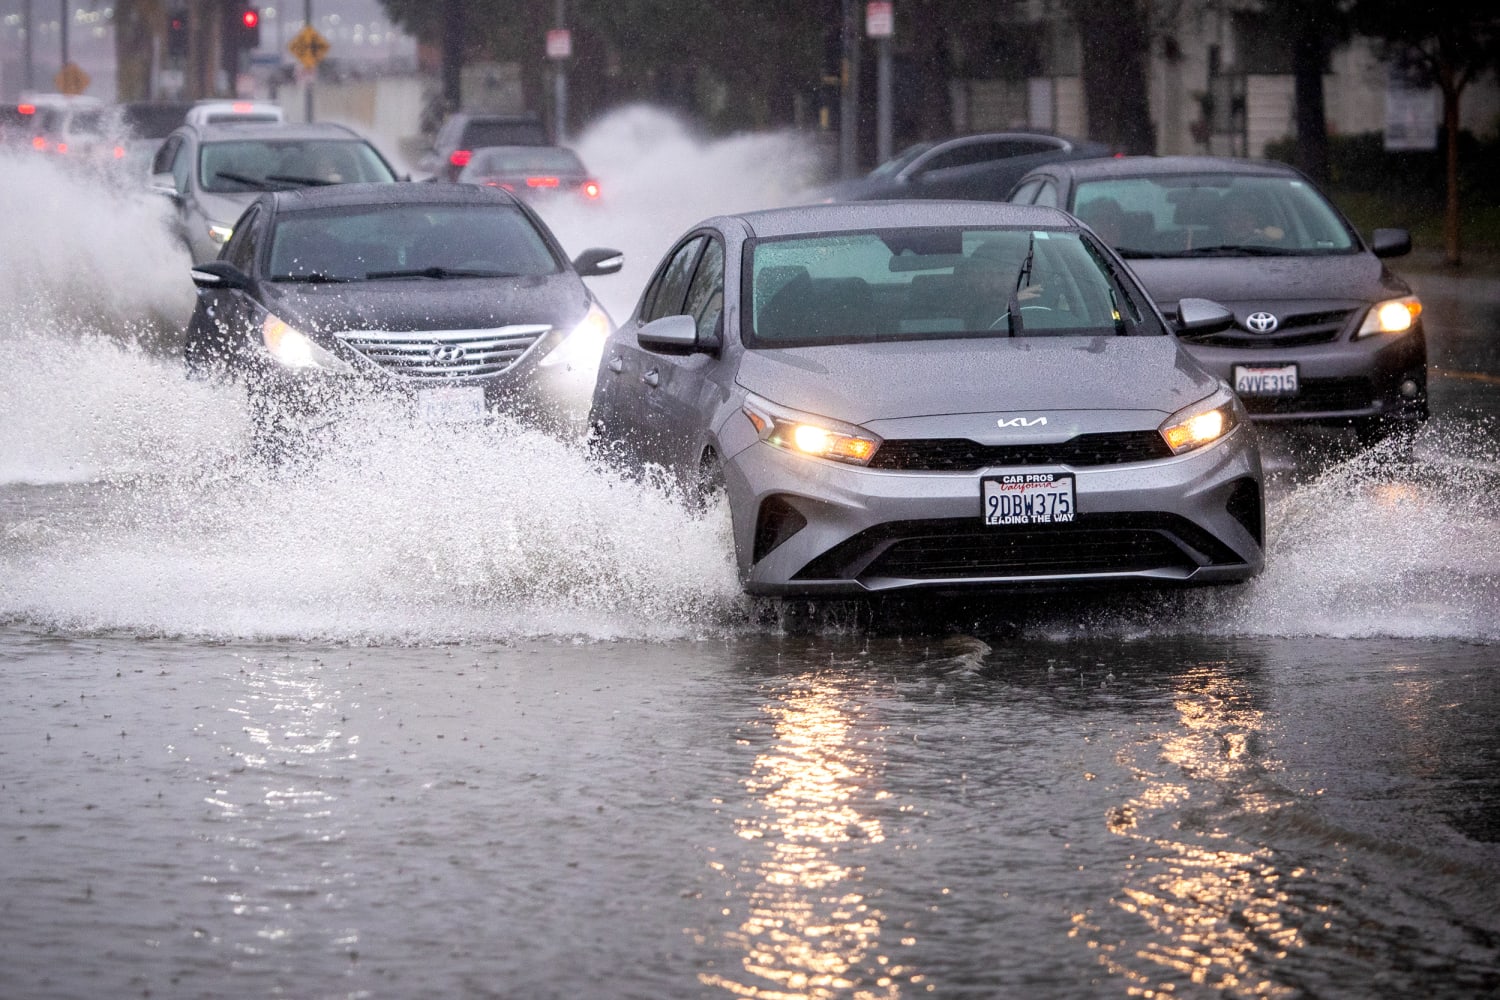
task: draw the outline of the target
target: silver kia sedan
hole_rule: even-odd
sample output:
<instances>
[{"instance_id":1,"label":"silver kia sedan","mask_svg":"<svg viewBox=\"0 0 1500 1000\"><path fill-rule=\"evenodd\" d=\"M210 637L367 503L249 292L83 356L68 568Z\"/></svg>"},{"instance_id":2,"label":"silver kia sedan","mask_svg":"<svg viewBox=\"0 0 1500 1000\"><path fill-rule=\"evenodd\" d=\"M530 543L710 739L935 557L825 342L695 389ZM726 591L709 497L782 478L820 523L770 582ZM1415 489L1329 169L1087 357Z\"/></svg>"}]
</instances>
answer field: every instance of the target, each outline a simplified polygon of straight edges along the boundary
<instances>
[{"instance_id":1,"label":"silver kia sedan","mask_svg":"<svg viewBox=\"0 0 1500 1000\"><path fill-rule=\"evenodd\" d=\"M997 204L923 201L825 205L712 218L693 228L665 255L631 316L610 338L603 353L590 415L592 441L601 454L635 469L665 469L695 502L726 492L743 587L752 594L809 597L907 591L1068 587L1097 582L1208 584L1247 580L1263 567L1263 475L1255 434L1235 393L1191 358L1119 258L1074 218L1058 210ZM1177 329L1224 329L1233 321L1229 311L1203 299L1178 302Z\"/></svg>"}]
</instances>

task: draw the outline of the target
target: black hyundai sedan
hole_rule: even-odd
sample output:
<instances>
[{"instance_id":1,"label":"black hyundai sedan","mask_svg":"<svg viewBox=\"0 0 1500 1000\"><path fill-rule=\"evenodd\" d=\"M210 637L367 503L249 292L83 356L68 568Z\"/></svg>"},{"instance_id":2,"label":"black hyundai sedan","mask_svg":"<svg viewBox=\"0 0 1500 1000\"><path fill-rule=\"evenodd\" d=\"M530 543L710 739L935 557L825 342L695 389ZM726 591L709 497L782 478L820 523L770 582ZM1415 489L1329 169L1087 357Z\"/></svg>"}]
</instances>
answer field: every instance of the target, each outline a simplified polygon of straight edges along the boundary
<instances>
[{"instance_id":1,"label":"black hyundai sedan","mask_svg":"<svg viewBox=\"0 0 1500 1000\"><path fill-rule=\"evenodd\" d=\"M352 184L263 194L241 216L219 259L192 269L199 295L183 351L191 375L223 374L244 382L249 393L257 445L277 447L330 420L341 397L370 389L408 400L416 418L432 421L481 420L496 412L563 414L575 407L581 420L611 320L581 278L618 272L624 258L615 250L591 248L570 263L553 234L533 212L504 191L470 186Z\"/></svg>"},{"instance_id":2,"label":"black hyundai sedan","mask_svg":"<svg viewBox=\"0 0 1500 1000\"><path fill-rule=\"evenodd\" d=\"M1407 230L1376 228L1367 242L1308 178L1290 166L1273 162L1209 157L1133 157L1047 165L1026 175L1010 196L1014 203L1056 206L1071 211L1125 259L1165 313L1182 297L1205 297L1230 308L1236 321L1229 329L1178 334L1188 351L1208 369L1231 383L1255 420L1351 425L1366 441L1418 425L1427 418L1426 349L1419 298L1383 261L1410 252Z\"/></svg>"}]
</instances>

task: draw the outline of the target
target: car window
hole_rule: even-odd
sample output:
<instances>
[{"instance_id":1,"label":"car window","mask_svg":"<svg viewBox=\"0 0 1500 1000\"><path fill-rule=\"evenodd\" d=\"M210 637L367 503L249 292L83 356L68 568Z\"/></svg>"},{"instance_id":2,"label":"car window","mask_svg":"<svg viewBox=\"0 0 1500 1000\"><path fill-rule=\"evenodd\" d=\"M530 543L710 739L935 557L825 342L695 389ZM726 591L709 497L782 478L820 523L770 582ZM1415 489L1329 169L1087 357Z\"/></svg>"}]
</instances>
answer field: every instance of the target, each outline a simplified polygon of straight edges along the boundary
<instances>
[{"instance_id":1,"label":"car window","mask_svg":"<svg viewBox=\"0 0 1500 1000\"><path fill-rule=\"evenodd\" d=\"M154 156L151 171L153 175L173 172L173 165L177 154L183 143L181 136L173 135L167 138Z\"/></svg>"},{"instance_id":2,"label":"car window","mask_svg":"<svg viewBox=\"0 0 1500 1000\"><path fill-rule=\"evenodd\" d=\"M1012 203L1030 205L1043 182L1039 179L1034 179L1026 182L1016 189L1009 199Z\"/></svg>"},{"instance_id":3,"label":"car window","mask_svg":"<svg viewBox=\"0 0 1500 1000\"><path fill-rule=\"evenodd\" d=\"M366 205L302 211L281 215L271 236L270 280L297 280L313 276L359 281L373 276L464 277L439 272L469 272L474 277L552 275L563 269L540 232L520 209L507 205L433 204Z\"/></svg>"},{"instance_id":4,"label":"car window","mask_svg":"<svg viewBox=\"0 0 1500 1000\"><path fill-rule=\"evenodd\" d=\"M233 234L224 254L225 260L244 272L249 273L253 270L258 242L257 222L261 212L260 206L251 206L235 225Z\"/></svg>"},{"instance_id":5,"label":"car window","mask_svg":"<svg viewBox=\"0 0 1500 1000\"><path fill-rule=\"evenodd\" d=\"M709 239L687 292L684 312L695 319L700 340L706 340L714 335L722 312L724 281L724 250L719 240Z\"/></svg>"},{"instance_id":6,"label":"car window","mask_svg":"<svg viewBox=\"0 0 1500 1000\"><path fill-rule=\"evenodd\" d=\"M484 147L515 145L545 145L548 139L540 122L527 120L507 121L493 121L479 120L469 122L462 132L461 148L473 150Z\"/></svg>"},{"instance_id":7,"label":"car window","mask_svg":"<svg viewBox=\"0 0 1500 1000\"><path fill-rule=\"evenodd\" d=\"M477 150L468 167L471 172L540 173L581 173L585 169L575 153L565 148L536 146L538 147L494 147Z\"/></svg>"},{"instance_id":8,"label":"car window","mask_svg":"<svg viewBox=\"0 0 1500 1000\"><path fill-rule=\"evenodd\" d=\"M1139 288L1112 266L1098 245L1078 231L953 227L852 232L752 241L745 267L746 341L751 347L774 348L823 344L1009 335L1086 336L1165 333Z\"/></svg>"},{"instance_id":9,"label":"car window","mask_svg":"<svg viewBox=\"0 0 1500 1000\"><path fill-rule=\"evenodd\" d=\"M682 314L685 294L698 254L707 238L700 235L686 240L673 254L647 291L641 318L647 322L664 316Z\"/></svg>"},{"instance_id":10,"label":"car window","mask_svg":"<svg viewBox=\"0 0 1500 1000\"><path fill-rule=\"evenodd\" d=\"M921 165L924 170L942 169L969 165L1048 151L1057 147L1044 140L1028 138L1024 139L1006 138L971 142L937 152Z\"/></svg>"},{"instance_id":11,"label":"car window","mask_svg":"<svg viewBox=\"0 0 1500 1000\"><path fill-rule=\"evenodd\" d=\"M241 139L203 143L199 153L199 182L203 190L218 193L270 190L303 184L370 182L393 182L397 178L370 145L361 140L311 138L307 139Z\"/></svg>"},{"instance_id":12,"label":"car window","mask_svg":"<svg viewBox=\"0 0 1500 1000\"><path fill-rule=\"evenodd\" d=\"M1074 197L1074 212L1125 256L1261 255L1268 253L1307 255L1354 252L1358 247L1355 237L1333 206L1309 183L1299 177L1242 175L1225 173L1125 178L1080 182Z\"/></svg>"},{"instance_id":13,"label":"car window","mask_svg":"<svg viewBox=\"0 0 1500 1000\"><path fill-rule=\"evenodd\" d=\"M1043 180L1040 185L1035 195L1033 204L1048 207L1057 207L1059 203L1058 189L1055 183L1049 180Z\"/></svg>"}]
</instances>

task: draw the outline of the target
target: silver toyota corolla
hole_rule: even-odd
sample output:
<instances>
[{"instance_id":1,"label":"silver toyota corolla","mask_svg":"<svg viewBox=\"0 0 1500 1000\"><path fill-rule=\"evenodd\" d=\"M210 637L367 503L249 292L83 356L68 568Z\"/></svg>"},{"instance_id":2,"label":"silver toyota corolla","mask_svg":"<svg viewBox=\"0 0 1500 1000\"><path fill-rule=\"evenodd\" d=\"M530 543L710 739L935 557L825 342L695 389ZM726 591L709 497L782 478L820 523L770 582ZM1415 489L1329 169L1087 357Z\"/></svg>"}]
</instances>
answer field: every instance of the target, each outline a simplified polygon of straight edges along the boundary
<instances>
[{"instance_id":1,"label":"silver toyota corolla","mask_svg":"<svg viewBox=\"0 0 1500 1000\"><path fill-rule=\"evenodd\" d=\"M669 469L691 494L727 490L739 571L747 592L772 595L829 596L918 589L1005 588L1120 580L1198 584L1246 580L1263 567L1262 469L1254 432L1230 387L1192 361L1122 262L1073 217L1053 209L959 202L896 202L821 206L712 218L693 228L665 255L630 319L613 334L603 354L590 419L599 450L632 466ZM1178 304L1179 329L1226 328L1233 316L1210 301L1187 299Z\"/></svg>"}]
</instances>

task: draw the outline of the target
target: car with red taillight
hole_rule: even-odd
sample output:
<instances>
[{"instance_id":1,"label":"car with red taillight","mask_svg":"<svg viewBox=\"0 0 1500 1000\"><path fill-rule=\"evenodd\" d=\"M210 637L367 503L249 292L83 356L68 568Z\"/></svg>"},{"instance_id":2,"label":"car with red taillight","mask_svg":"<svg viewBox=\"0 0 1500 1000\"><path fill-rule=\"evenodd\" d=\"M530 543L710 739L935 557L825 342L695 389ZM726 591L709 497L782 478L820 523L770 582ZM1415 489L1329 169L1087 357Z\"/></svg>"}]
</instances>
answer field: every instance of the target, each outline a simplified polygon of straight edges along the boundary
<instances>
[{"instance_id":1,"label":"car with red taillight","mask_svg":"<svg viewBox=\"0 0 1500 1000\"><path fill-rule=\"evenodd\" d=\"M471 160L475 150L497 146L544 146L552 144L552 140L540 118L534 114L487 114L460 112L449 117L438 131L430 148L418 161L418 172L436 181L456 181L460 172Z\"/></svg>"},{"instance_id":2,"label":"car with red taillight","mask_svg":"<svg viewBox=\"0 0 1500 1000\"><path fill-rule=\"evenodd\" d=\"M600 183L593 177L573 150L558 146L499 146L478 149L458 174L457 181L504 189L520 198L536 203L570 200L591 203L599 201L602 191Z\"/></svg>"}]
</instances>

